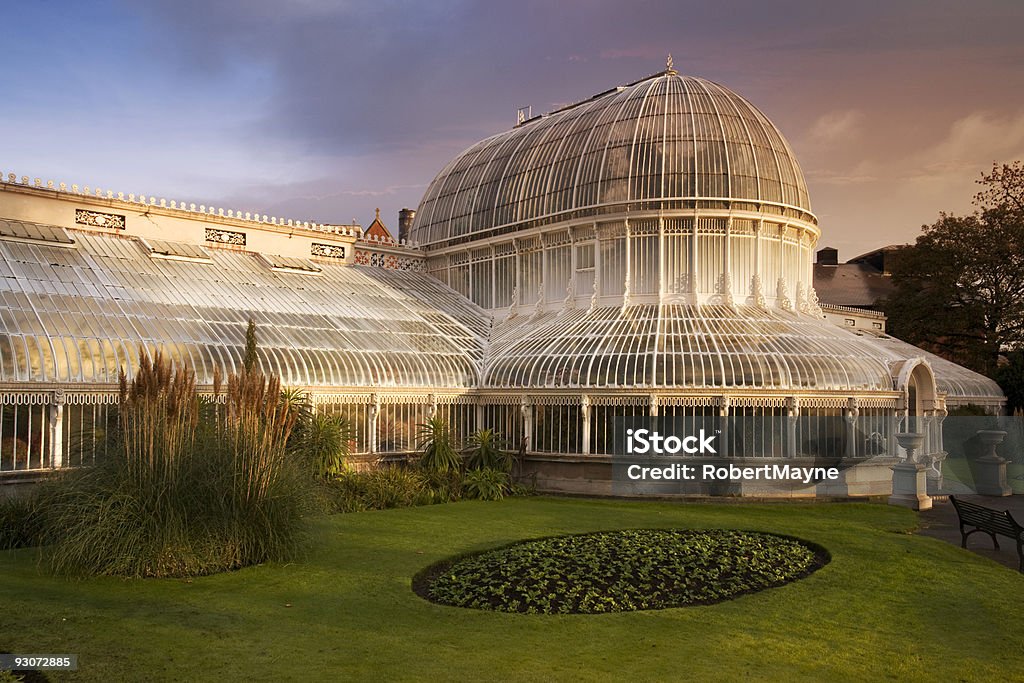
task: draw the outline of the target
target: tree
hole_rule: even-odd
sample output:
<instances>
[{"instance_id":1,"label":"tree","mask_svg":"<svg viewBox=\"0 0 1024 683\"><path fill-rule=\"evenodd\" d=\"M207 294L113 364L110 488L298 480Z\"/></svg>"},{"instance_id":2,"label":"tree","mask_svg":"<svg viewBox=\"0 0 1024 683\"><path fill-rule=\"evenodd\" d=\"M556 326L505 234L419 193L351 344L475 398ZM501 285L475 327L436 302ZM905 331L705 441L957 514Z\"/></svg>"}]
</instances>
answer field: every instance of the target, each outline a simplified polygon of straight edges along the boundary
<instances>
[{"instance_id":1,"label":"tree","mask_svg":"<svg viewBox=\"0 0 1024 683\"><path fill-rule=\"evenodd\" d=\"M1012 413L1024 407L1024 351L1016 350L1007 354L1007 362L1000 367L995 378L1005 392L1007 399L1007 409Z\"/></svg>"},{"instance_id":2,"label":"tree","mask_svg":"<svg viewBox=\"0 0 1024 683\"><path fill-rule=\"evenodd\" d=\"M974 199L977 210L969 216L957 216L943 212L934 224L923 226L923 232L916 243L898 252L893 269L894 293L884 305L892 334L991 377L995 376L1001 355L1024 343L1024 169L1019 161L1012 164L996 165L978 181L984 188Z\"/></svg>"},{"instance_id":3,"label":"tree","mask_svg":"<svg viewBox=\"0 0 1024 683\"><path fill-rule=\"evenodd\" d=\"M245 347L243 361L243 367L246 372L252 372L255 368L257 360L257 347L256 326L254 320L250 318L248 322L245 339Z\"/></svg>"}]
</instances>

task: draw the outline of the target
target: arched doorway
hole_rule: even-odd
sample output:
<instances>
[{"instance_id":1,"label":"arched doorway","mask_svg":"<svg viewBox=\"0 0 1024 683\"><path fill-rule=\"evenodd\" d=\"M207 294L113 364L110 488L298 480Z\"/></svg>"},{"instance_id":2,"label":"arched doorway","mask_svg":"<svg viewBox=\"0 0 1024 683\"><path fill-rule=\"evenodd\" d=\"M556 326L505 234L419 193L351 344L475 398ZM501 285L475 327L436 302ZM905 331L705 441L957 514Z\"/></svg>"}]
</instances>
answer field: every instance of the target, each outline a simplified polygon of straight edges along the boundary
<instances>
[{"instance_id":1,"label":"arched doorway","mask_svg":"<svg viewBox=\"0 0 1024 683\"><path fill-rule=\"evenodd\" d=\"M941 464L944 454L942 447L941 420L936 419L937 414L943 407L944 403L937 391L934 374L928 362L923 357L904 361L900 367L895 368L896 388L904 393L903 409L897 411L897 432L921 433L925 436L920 452L915 456L918 462L929 467L929 479L941 482ZM904 458L905 454L899 447L894 454Z\"/></svg>"}]
</instances>

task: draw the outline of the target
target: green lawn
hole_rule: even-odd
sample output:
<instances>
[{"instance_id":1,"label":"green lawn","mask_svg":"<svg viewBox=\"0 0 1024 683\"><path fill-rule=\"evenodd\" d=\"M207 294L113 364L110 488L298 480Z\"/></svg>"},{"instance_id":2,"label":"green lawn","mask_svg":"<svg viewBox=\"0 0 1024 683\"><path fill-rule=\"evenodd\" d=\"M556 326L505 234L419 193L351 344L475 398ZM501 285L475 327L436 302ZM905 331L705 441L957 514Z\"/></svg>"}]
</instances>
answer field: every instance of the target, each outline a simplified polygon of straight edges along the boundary
<instances>
[{"instance_id":1,"label":"green lawn","mask_svg":"<svg viewBox=\"0 0 1024 683\"><path fill-rule=\"evenodd\" d=\"M53 674L53 680L450 680L503 679L852 680L1021 680L1024 664L1024 576L945 543L905 533L916 524L914 512L873 504L678 504L536 498L489 503L465 503L317 518L314 548L304 560L192 580L57 579L38 574L30 550L0 553L0 651L79 654L77 674ZM447 556L533 537L603 529L672 526L701 528L730 527L790 534L821 544L832 553L832 563L801 581L713 606L602 615L537 616L473 611L430 604L411 593L411 577L421 568Z\"/></svg>"}]
</instances>

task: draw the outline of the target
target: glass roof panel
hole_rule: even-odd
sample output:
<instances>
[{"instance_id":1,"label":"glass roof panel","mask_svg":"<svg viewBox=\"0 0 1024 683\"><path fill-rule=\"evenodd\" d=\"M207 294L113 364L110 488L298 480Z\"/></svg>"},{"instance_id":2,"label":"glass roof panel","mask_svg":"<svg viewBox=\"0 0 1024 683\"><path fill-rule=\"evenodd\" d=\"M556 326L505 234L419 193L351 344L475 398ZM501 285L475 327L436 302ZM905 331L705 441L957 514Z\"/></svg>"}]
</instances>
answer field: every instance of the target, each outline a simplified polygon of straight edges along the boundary
<instances>
[{"instance_id":1,"label":"glass roof panel","mask_svg":"<svg viewBox=\"0 0 1024 683\"><path fill-rule=\"evenodd\" d=\"M242 355L247 319L256 319L263 366L281 372L283 380L313 386L347 387L390 386L459 388L475 386L490 319L482 310L426 275L378 268L324 264L320 278L306 278L268 268L264 258L245 252L209 250L215 268L189 260L155 260L143 249L116 237L82 232L75 250L42 244L0 243L0 265L10 273L0 307L5 343L0 345L0 381L49 381L96 382L113 382L111 363L124 363L111 349L126 349L133 356L141 344L150 349L163 348L170 357L194 364L201 385L212 382L212 362L233 364ZM70 288L58 294L36 285L63 280L66 276L106 284L88 294ZM54 372L49 350L41 356L36 339L49 337L59 348ZM333 363L311 364L311 358L335 358ZM165 243L158 246L182 251ZM59 250L64 260L53 258Z\"/></svg>"},{"instance_id":2,"label":"glass roof panel","mask_svg":"<svg viewBox=\"0 0 1024 683\"><path fill-rule=\"evenodd\" d=\"M0 219L0 239L21 239L70 245L74 244L74 241L63 228L55 226L31 222L8 219Z\"/></svg>"}]
</instances>

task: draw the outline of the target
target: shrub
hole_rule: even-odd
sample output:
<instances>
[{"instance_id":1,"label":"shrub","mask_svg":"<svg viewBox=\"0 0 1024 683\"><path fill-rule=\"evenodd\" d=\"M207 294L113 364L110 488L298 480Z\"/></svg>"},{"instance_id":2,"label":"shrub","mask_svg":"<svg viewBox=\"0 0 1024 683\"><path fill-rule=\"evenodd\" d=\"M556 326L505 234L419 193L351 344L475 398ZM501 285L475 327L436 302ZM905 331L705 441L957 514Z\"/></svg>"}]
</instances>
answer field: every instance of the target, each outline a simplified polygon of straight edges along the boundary
<instances>
[{"instance_id":1,"label":"shrub","mask_svg":"<svg viewBox=\"0 0 1024 683\"><path fill-rule=\"evenodd\" d=\"M45 508L40 502L40 495L37 491L27 494L0 500L0 550L26 547L30 547L38 544L42 529Z\"/></svg>"},{"instance_id":2,"label":"shrub","mask_svg":"<svg viewBox=\"0 0 1024 683\"><path fill-rule=\"evenodd\" d=\"M347 470L327 483L328 499L329 503L326 507L326 512L360 512L368 509L366 501L368 479L365 473Z\"/></svg>"},{"instance_id":3,"label":"shrub","mask_svg":"<svg viewBox=\"0 0 1024 683\"><path fill-rule=\"evenodd\" d=\"M510 491L509 475L504 471L491 468L468 470L463 479L463 490L467 498L483 500L502 500Z\"/></svg>"},{"instance_id":4,"label":"shrub","mask_svg":"<svg viewBox=\"0 0 1024 683\"><path fill-rule=\"evenodd\" d=\"M449 425L439 415L430 418L425 422L418 425L418 448L421 453L419 462L422 469L428 472L445 473L462 469L462 460L458 452Z\"/></svg>"},{"instance_id":5,"label":"shrub","mask_svg":"<svg viewBox=\"0 0 1024 683\"><path fill-rule=\"evenodd\" d=\"M353 437L353 431L349 422L342 416L318 414L312 414L300 420L295 431L294 443L290 446L294 452L307 461L314 476L321 479L326 479L339 476L344 472L345 462L349 454L349 445Z\"/></svg>"},{"instance_id":6,"label":"shrub","mask_svg":"<svg viewBox=\"0 0 1024 683\"><path fill-rule=\"evenodd\" d=\"M395 465L389 465L365 472L348 471L343 473L331 483L335 501L334 507L337 511L352 512L407 507L432 503L432 489L426 475L419 471Z\"/></svg>"},{"instance_id":7,"label":"shrub","mask_svg":"<svg viewBox=\"0 0 1024 683\"><path fill-rule=\"evenodd\" d=\"M422 471L428 491L428 503L436 503L440 504L460 501L463 494L463 480L464 476L461 470L455 469L446 472Z\"/></svg>"},{"instance_id":8,"label":"shrub","mask_svg":"<svg viewBox=\"0 0 1024 683\"><path fill-rule=\"evenodd\" d=\"M208 493L213 498L215 518L223 527L221 543L230 568L289 558L297 553L302 537L302 516L308 510L309 478L300 461L290 456L287 447L289 436L298 418L300 406L283 394L277 376L266 378L260 373L243 372L228 379L224 413L215 425L215 434L211 444L222 444L205 457L212 489Z\"/></svg>"},{"instance_id":9,"label":"shrub","mask_svg":"<svg viewBox=\"0 0 1024 683\"><path fill-rule=\"evenodd\" d=\"M155 354L152 362L141 352L138 373L129 385L122 372L118 425L108 454L93 467L74 473L47 500L46 526L42 539L51 543L43 557L58 572L131 576L188 576L222 571L270 560L283 560L295 554L301 540L300 518L307 507L307 477L284 448L296 419L295 406L282 398L277 378L247 372L229 377L224 404L202 403L196 392L194 375ZM218 394L222 384L217 374L214 387Z\"/></svg>"},{"instance_id":10,"label":"shrub","mask_svg":"<svg viewBox=\"0 0 1024 683\"><path fill-rule=\"evenodd\" d=\"M469 442L466 454L466 463L468 468L477 470L484 469L499 470L503 472L511 472L513 463L512 455L505 448L505 444L498 434L490 429L479 429L470 436Z\"/></svg>"},{"instance_id":11,"label":"shrub","mask_svg":"<svg viewBox=\"0 0 1024 683\"><path fill-rule=\"evenodd\" d=\"M388 465L366 473L366 489L364 499L368 509L385 509L418 505L430 502L429 488L422 474L414 470L394 465Z\"/></svg>"}]
</instances>

